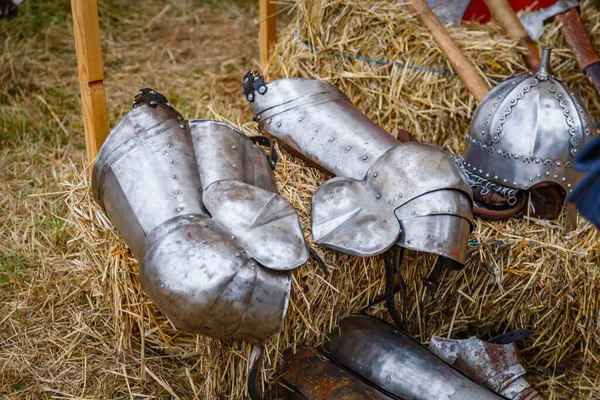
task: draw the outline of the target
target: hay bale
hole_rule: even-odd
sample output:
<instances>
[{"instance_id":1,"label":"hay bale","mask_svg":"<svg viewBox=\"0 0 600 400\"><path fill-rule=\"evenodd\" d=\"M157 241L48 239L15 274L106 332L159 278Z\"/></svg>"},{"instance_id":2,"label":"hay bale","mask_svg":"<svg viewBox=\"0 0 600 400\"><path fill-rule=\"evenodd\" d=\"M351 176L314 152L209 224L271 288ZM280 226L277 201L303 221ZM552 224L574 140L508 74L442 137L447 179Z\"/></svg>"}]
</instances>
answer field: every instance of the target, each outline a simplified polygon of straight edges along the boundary
<instances>
[{"instance_id":1,"label":"hay bale","mask_svg":"<svg viewBox=\"0 0 600 400\"><path fill-rule=\"evenodd\" d=\"M542 221L527 217L501 222L478 221L471 239L484 244L472 246L465 270L447 274L435 291L423 285L422 279L435 262L432 256L406 251L402 271L409 288L409 330L425 343L432 335L450 336L475 326L481 332L505 329L533 328L535 334L522 345L522 356L534 382L551 398L599 398L600 368L597 355L600 347L598 309L600 277L597 271L599 234L581 218L577 229L563 237L561 221ZM338 86L366 114L391 133L401 127L412 131L419 140L458 150L476 104L456 76L433 71L451 69L431 38L405 6L393 1L301 0L292 3L298 18L280 35L267 77L308 77L326 80ZM118 339L118 351L139 354L133 374L156 381L171 395L240 398L245 396L250 346L238 341L221 341L184 333L176 329L144 295L139 282L137 264L97 204L91 200L86 174L82 174L79 182L71 185L66 201L71 211L77 239L86 243L81 262L95 271L95 293L111 306L109 328ZM291 346L320 345L342 317L360 311L370 300L384 291L383 264L381 257L357 258L320 247L316 248L332 272L326 278L313 261L294 271L290 305L281 334L265 344L267 355L261 377L272 383L282 351ZM485 76L490 86L510 74L524 69L518 50L496 25L471 24L452 31L452 36ZM311 195L329 176L280 150L280 162L276 170L276 182L283 196L297 208L310 242ZM556 27L550 26L542 41L555 49L552 63L555 73L582 95L595 117L600 116L597 98L577 68ZM164 360L174 360L186 373L173 373L170 380L157 373ZM386 65L333 55L333 53L396 62L406 66ZM600 14L584 6L588 29L598 25ZM249 122L240 127L248 134L256 134L256 124ZM388 318L382 304L369 311L374 315ZM412 69L406 65L426 67L432 70Z\"/></svg>"}]
</instances>

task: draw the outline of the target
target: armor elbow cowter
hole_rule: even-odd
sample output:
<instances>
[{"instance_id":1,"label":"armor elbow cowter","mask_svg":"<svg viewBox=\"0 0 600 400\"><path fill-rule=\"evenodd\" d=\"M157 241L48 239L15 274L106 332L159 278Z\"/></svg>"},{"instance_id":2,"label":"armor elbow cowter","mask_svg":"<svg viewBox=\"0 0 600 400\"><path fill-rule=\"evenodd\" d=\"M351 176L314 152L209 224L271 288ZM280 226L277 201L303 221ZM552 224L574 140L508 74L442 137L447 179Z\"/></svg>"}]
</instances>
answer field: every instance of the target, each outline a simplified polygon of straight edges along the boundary
<instances>
[{"instance_id":1,"label":"armor elbow cowter","mask_svg":"<svg viewBox=\"0 0 600 400\"><path fill-rule=\"evenodd\" d=\"M340 90L325 82L308 79L281 79L265 84L260 75L250 71L244 78L244 90L252 112L260 127L285 143L289 151L338 176L322 184L313 196L312 232L316 243L354 255L369 256L380 254L395 244L406 248L440 255L461 264L465 262L469 234L472 226L472 194L469 185L452 159L435 147L415 142L401 143L360 112Z\"/></svg>"},{"instance_id":2,"label":"armor elbow cowter","mask_svg":"<svg viewBox=\"0 0 600 400\"><path fill-rule=\"evenodd\" d=\"M92 183L95 196L140 263L140 278L145 292L179 329L218 338L236 338L259 343L278 332L287 308L291 279L290 270L304 263L309 256L295 208L277 195L267 155L234 127L214 121L186 121L173 109L164 96L150 89L143 89L136 97L133 108L112 131L100 151L94 167Z\"/></svg>"}]
</instances>

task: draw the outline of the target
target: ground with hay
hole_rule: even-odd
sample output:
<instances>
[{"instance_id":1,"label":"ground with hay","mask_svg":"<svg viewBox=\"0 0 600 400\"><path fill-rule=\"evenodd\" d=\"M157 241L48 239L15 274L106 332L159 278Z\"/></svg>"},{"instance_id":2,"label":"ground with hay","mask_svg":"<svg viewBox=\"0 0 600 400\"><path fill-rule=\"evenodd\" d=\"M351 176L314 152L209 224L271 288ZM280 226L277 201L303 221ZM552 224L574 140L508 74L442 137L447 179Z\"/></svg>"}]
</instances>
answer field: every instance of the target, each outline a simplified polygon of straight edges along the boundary
<instances>
[{"instance_id":1,"label":"ground with hay","mask_svg":"<svg viewBox=\"0 0 600 400\"><path fill-rule=\"evenodd\" d=\"M87 175L83 168L83 140L68 1L48 5L26 2L18 19L0 23L0 230L0 395L9 398L199 398L244 398L250 346L234 341L218 341L178 331L141 292L136 263L100 208L91 200ZM422 281L435 259L408 251L403 262L403 277L409 284L409 329L424 343L434 334L451 337L465 331L484 333L506 329L531 328L535 333L521 345L523 358L534 382L551 399L600 399L599 330L599 234L580 218L578 229L564 237L561 221L542 221L527 217L502 223L476 222L467 269L446 275L438 289L427 288ZM410 129L419 140L459 151L475 104L456 76L443 72L451 69L428 35L404 5L392 1L304 0L280 4L297 15L280 37L267 78L298 76L324 79L340 87L360 109L392 133L401 128ZM145 10L121 0L99 1L109 111L112 125L128 110L131 99L143 81L163 93L186 118L220 118L242 127L248 135L257 133L241 91L241 77L248 68L256 68L256 9L254 2L203 3L181 0L153 2ZM266 344L267 355L261 377L272 383L281 351L290 346L319 345L342 317L359 311L383 290L383 262L378 258L358 258L317 247L332 273L327 278L313 261L295 271L290 306L282 333ZM470 24L451 33L492 85L500 79L524 68L517 49L495 25ZM282 151L275 179L283 195L299 210L306 235L310 236L310 196L328 176ZM549 26L541 42L554 46L553 71L582 95L596 119L600 117L600 103L576 66L556 26ZM588 30L600 29L600 13L587 5L583 9ZM387 319L382 304L368 312ZM400 63L386 65L365 59Z\"/></svg>"}]
</instances>

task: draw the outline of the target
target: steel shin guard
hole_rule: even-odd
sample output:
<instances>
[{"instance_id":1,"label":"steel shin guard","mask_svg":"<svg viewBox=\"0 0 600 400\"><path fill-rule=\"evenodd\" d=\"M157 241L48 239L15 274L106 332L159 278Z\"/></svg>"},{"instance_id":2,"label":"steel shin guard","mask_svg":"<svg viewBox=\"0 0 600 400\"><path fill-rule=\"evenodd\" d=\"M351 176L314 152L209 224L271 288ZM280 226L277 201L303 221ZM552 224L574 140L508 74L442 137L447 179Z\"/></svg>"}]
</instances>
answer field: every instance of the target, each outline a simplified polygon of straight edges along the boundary
<instances>
[{"instance_id":1,"label":"steel shin guard","mask_svg":"<svg viewBox=\"0 0 600 400\"><path fill-rule=\"evenodd\" d=\"M340 400L391 400L398 399L394 396L389 396L329 359L325 354L313 348L299 348L296 352L288 349L283 355L283 360L278 369L280 375L279 382L279 393L283 398L293 400L319 400L323 399Z\"/></svg>"},{"instance_id":2,"label":"steel shin guard","mask_svg":"<svg viewBox=\"0 0 600 400\"><path fill-rule=\"evenodd\" d=\"M304 263L309 256L298 218L291 205L277 195L266 154L240 132L229 126L215 121L194 121L189 124L173 109L164 96L150 89L143 89L136 97L133 108L112 131L100 151L94 167L92 183L95 196L140 263L140 278L145 292L180 329L217 338L234 338L260 343L279 330L287 308L291 281L290 270Z\"/></svg>"},{"instance_id":3,"label":"steel shin guard","mask_svg":"<svg viewBox=\"0 0 600 400\"><path fill-rule=\"evenodd\" d=\"M440 358L459 369L478 382L511 400L545 400L543 396L529 384L525 378L526 371L520 362L515 343L505 344L494 344L483 341L475 337L463 340L455 340L433 336L430 343L429 349Z\"/></svg>"},{"instance_id":4,"label":"steel shin guard","mask_svg":"<svg viewBox=\"0 0 600 400\"><path fill-rule=\"evenodd\" d=\"M361 113L341 91L326 82L307 79L281 79L265 84L260 75L249 73L244 78L245 95L250 103L250 109L261 128L285 143L291 151L337 176L323 184L313 196L312 233L316 243L354 255L367 256L381 254L395 244L411 249L436 254L463 264L466 258L467 244L472 222L472 202L471 191L465 179L453 161L438 148L414 142L401 143Z\"/></svg>"},{"instance_id":5,"label":"steel shin guard","mask_svg":"<svg viewBox=\"0 0 600 400\"><path fill-rule=\"evenodd\" d=\"M429 351L409 335L375 318L368 316L350 316L341 321L339 330L334 333L325 347L328 356L346 369L360 376L374 386L401 399L422 400L496 400L504 398L477 383Z\"/></svg>"}]
</instances>

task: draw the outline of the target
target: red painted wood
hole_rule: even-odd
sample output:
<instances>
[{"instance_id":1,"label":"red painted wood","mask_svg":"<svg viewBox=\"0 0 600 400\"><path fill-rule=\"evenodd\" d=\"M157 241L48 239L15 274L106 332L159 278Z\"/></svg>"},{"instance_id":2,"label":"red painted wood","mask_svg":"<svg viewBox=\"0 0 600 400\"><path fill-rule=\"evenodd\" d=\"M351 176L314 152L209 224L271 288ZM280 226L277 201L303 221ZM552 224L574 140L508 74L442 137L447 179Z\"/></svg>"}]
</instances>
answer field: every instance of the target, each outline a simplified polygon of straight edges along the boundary
<instances>
[{"instance_id":1,"label":"red painted wood","mask_svg":"<svg viewBox=\"0 0 600 400\"><path fill-rule=\"evenodd\" d=\"M478 20L483 23L489 22L491 17L490 13L484 1L485 0L472 0L463 17L463 20ZM533 9L535 10L545 8L555 3L557 0L508 0L514 10L519 11L525 9L535 2L537 2Z\"/></svg>"}]
</instances>

